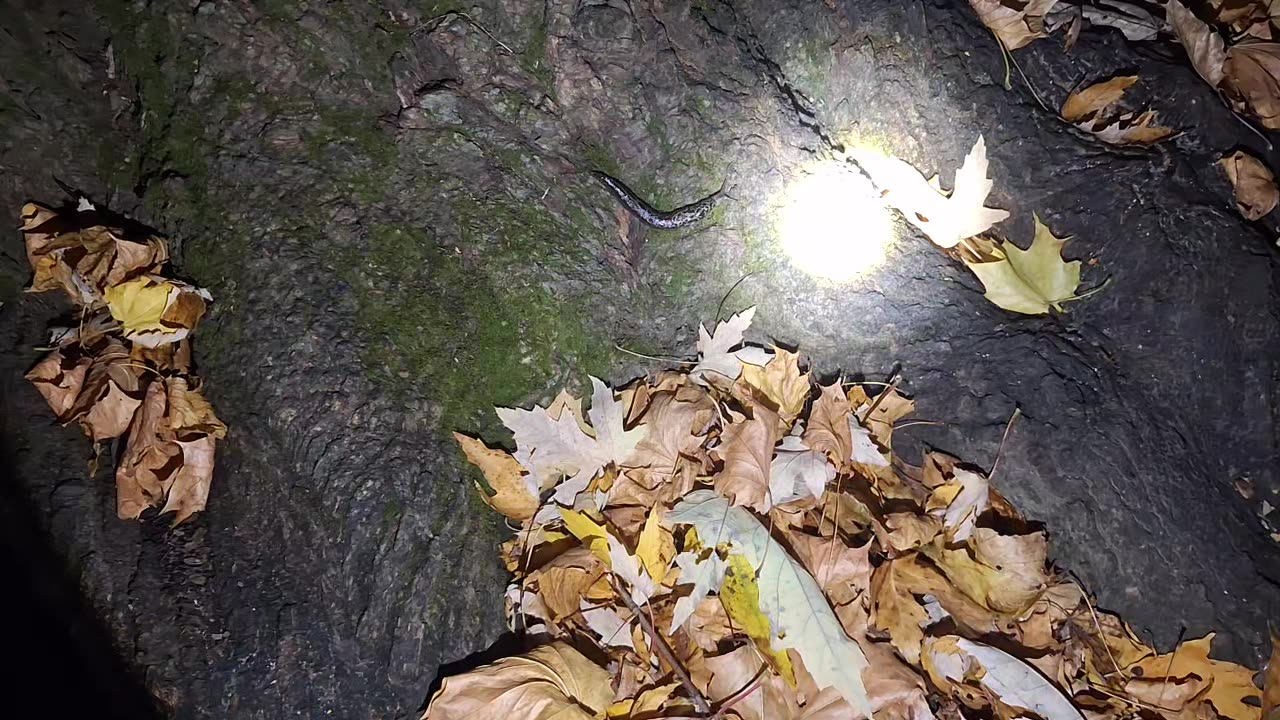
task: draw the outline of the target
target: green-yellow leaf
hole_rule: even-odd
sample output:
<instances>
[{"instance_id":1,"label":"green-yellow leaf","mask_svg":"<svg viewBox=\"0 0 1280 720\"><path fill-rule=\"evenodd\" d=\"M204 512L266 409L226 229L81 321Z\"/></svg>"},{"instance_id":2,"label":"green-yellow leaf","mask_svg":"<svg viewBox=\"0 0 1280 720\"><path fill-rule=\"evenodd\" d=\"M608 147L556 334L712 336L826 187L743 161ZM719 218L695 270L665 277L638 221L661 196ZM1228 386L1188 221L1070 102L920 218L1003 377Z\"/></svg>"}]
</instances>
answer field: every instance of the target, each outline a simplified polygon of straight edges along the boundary
<instances>
[{"instance_id":1,"label":"green-yellow leaf","mask_svg":"<svg viewBox=\"0 0 1280 720\"><path fill-rule=\"evenodd\" d=\"M607 531L589 517L583 513L567 509L560 508L559 511L563 519L566 529L588 547L593 554L604 562L606 566L611 566Z\"/></svg>"},{"instance_id":2,"label":"green-yellow leaf","mask_svg":"<svg viewBox=\"0 0 1280 720\"><path fill-rule=\"evenodd\" d=\"M1031 247L1024 251L1010 242L1001 242L998 247L1006 257L992 262L965 263L982 282L987 291L985 295L991 302L1007 310L1029 315L1046 314L1050 308L1061 311L1061 303L1074 299L1080 281L1081 261L1064 262L1060 254L1066 239L1056 237L1036 216L1034 238Z\"/></svg>"},{"instance_id":3,"label":"green-yellow leaf","mask_svg":"<svg viewBox=\"0 0 1280 720\"><path fill-rule=\"evenodd\" d=\"M781 676L794 688L796 682L793 668L785 650L775 650L770 643L772 635L770 622L761 610L760 593L753 566L745 556L736 553L729 556L724 578L719 593L726 612L735 625L751 638L762 653L770 655L773 659L773 665Z\"/></svg>"}]
</instances>

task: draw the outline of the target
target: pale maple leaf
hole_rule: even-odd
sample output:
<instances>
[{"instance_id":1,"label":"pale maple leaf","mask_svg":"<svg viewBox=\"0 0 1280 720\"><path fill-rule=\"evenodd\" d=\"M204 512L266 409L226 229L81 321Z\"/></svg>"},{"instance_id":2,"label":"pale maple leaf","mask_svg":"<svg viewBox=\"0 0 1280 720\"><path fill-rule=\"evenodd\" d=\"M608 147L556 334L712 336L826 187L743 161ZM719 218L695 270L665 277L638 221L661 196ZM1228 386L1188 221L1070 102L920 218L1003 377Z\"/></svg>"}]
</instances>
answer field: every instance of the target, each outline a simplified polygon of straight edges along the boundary
<instances>
[{"instance_id":1,"label":"pale maple leaf","mask_svg":"<svg viewBox=\"0 0 1280 720\"><path fill-rule=\"evenodd\" d=\"M769 483L770 492L765 502L765 510L805 497L821 499L829 482L835 478L836 470L825 455L806 446L799 434L792 431L776 449L774 458L771 464Z\"/></svg>"},{"instance_id":2,"label":"pale maple leaf","mask_svg":"<svg viewBox=\"0 0 1280 720\"><path fill-rule=\"evenodd\" d=\"M591 377L593 386L592 407L587 413L594 437L584 430L574 413L562 408L557 416L553 416L548 409L536 406L530 410L511 408L496 408L499 418L513 432L517 450L512 456L531 473L525 479L535 497L545 487L567 476L552 499L567 506L607 464L613 463L624 464L634 453L636 445L646 433L642 429L624 430L626 408L615 398L612 390L597 378Z\"/></svg>"},{"instance_id":3,"label":"pale maple leaf","mask_svg":"<svg viewBox=\"0 0 1280 720\"><path fill-rule=\"evenodd\" d=\"M678 598L674 608L671 625L668 634L673 634L694 612L700 602L712 591L720 587L724 580L726 565L724 561L713 549L704 550L706 557L699 559L699 554L692 552L684 552L677 555L674 560L681 571L679 585L693 585L693 591L687 596Z\"/></svg>"},{"instance_id":4,"label":"pale maple leaf","mask_svg":"<svg viewBox=\"0 0 1280 720\"><path fill-rule=\"evenodd\" d=\"M582 615L588 626L600 639L605 647L625 647L635 651L634 644L629 626L630 622L622 618L616 610L610 607L593 607L584 600L581 604Z\"/></svg>"},{"instance_id":5,"label":"pale maple leaf","mask_svg":"<svg viewBox=\"0 0 1280 720\"><path fill-rule=\"evenodd\" d=\"M851 448L850 458L851 462L874 467L888 467L890 464L872 438L869 431L859 423L856 415L850 414L848 420L850 428Z\"/></svg>"},{"instance_id":6,"label":"pale maple leaf","mask_svg":"<svg viewBox=\"0 0 1280 720\"><path fill-rule=\"evenodd\" d=\"M744 335L755 313L755 308L751 307L717 324L713 334L707 331L705 325L700 325L698 345L699 362L689 374L690 379L700 384L708 384L707 375L719 376L731 382L741 375L743 363L762 366L767 364L772 356L767 350L749 345L736 350L732 349L743 343Z\"/></svg>"},{"instance_id":7,"label":"pale maple leaf","mask_svg":"<svg viewBox=\"0 0 1280 720\"><path fill-rule=\"evenodd\" d=\"M932 242L943 248L953 247L966 238L978 235L1009 216L1008 211L984 207L993 183L987 176L988 168L984 139L980 136L955 176L954 188L949 198L943 194L915 168L904 161L870 150L856 150L852 156L883 192L885 202L902 212L904 217L928 236Z\"/></svg>"}]
</instances>

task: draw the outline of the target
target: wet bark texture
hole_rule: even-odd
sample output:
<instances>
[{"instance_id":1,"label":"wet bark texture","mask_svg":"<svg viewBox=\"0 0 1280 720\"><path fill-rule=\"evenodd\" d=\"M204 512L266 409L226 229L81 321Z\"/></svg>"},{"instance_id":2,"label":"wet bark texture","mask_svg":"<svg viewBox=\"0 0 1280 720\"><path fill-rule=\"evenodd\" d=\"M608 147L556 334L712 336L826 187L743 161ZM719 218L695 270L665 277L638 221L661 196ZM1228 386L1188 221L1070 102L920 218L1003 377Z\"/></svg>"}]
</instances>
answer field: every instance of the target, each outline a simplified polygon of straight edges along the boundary
<instances>
[{"instance_id":1,"label":"wet bark texture","mask_svg":"<svg viewBox=\"0 0 1280 720\"><path fill-rule=\"evenodd\" d=\"M1268 619L1280 613L1280 563L1259 508L1277 501L1277 255L1266 232L1239 219L1214 160L1236 146L1266 151L1177 56L1133 48L1112 32L1085 33L1069 56L1053 38L1018 52L1010 88L996 44L961 2L515 0L474 2L189 2L3 3L0 23L0 208L14 215L24 200L59 201L53 176L173 237L177 272L214 292L215 310L196 335L198 368L232 436L222 445L208 512L184 527L117 521L109 469L87 478L88 441L56 424L20 374L35 360L47 321L67 310L55 297L19 295L26 277L18 233L7 234L0 257L0 331L11 350L0 361L4 456L15 507L64 562L50 577L70 575L131 673L173 717L411 717L440 665L486 647L501 633L500 524L478 503L447 430L495 431L487 406L543 400L591 372L618 383L655 366L612 348L685 355L730 285L750 271L726 307L757 305L756 337L797 344L822 368L882 378L897 364L929 425L902 429L901 453L935 446L989 467L1015 406L1024 413L1005 445L995 485L1050 529L1057 560L1161 645L1216 627L1224 656L1259 663ZM977 279L905 228L884 266L844 287L818 283L791 268L777 248L773 218L786 183L837 145L869 141L927 169L950 172L983 133L997 184L992 204L1013 211L1008 234L1025 245L1034 211L1070 242L1068 255L1094 259L1085 280L1112 284L1058 320L1016 317L985 302ZM1144 98L1184 135L1150 150L1116 151L1066 126L1052 111L1076 84L1137 70ZM586 171L611 172L665 208L703 196L728 178L731 196L707 227L664 234L636 227ZM1256 488L1252 500L1233 489L1239 480Z\"/></svg>"}]
</instances>

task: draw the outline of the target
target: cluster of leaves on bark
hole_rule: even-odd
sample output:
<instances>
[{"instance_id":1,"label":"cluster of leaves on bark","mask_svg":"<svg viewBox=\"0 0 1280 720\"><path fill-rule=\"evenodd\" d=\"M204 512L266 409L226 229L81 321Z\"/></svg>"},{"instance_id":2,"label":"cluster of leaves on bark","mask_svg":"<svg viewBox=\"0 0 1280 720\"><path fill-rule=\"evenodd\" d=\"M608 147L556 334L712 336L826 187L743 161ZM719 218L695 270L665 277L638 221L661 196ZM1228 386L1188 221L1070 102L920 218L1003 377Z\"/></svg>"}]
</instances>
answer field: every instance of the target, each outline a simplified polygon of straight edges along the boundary
<instances>
[{"instance_id":1,"label":"cluster of leaves on bark","mask_svg":"<svg viewBox=\"0 0 1280 720\"><path fill-rule=\"evenodd\" d=\"M478 439L456 435L467 456L486 476L485 501L520 528L499 552L513 578L505 594L509 623L533 645L532 650L444 680L423 720L532 718L630 720L669 718L948 720L971 718L1066 720L1271 720L1280 696L1280 642L1261 689L1248 668L1210 657L1211 635L1183 643L1164 655L1140 639L1120 617L1097 608L1082 587L1048 562L1045 530L1023 518L980 469L934 451L916 468L893 452L894 431L914 407L893 385L818 383L799 354L743 343L754 310L748 310L700 333L698 361L685 371L665 371L615 390L594 378L590 409L565 392L548 407L497 410L514 437L515 452L490 448Z\"/></svg>"},{"instance_id":2,"label":"cluster of leaves on bark","mask_svg":"<svg viewBox=\"0 0 1280 720\"><path fill-rule=\"evenodd\" d=\"M1180 44L1193 68L1235 112L1254 119L1268 130L1280 129L1280 41L1280 4L1272 0L1207 0L1189 5L1179 0L1093 0L1087 3L1055 0L970 0L971 7L1008 52L1061 30L1068 52L1084 26L1104 26L1120 31L1131 41L1151 41L1166 35ZM1072 92L1059 111L1064 120L1108 143L1123 145L1156 143L1174 136L1178 131L1157 124L1156 110L1128 110L1122 107L1125 91L1139 80L1137 76L1117 76ZM1238 208L1248 220L1257 220L1274 209L1280 198L1272 173L1262 161L1238 150L1219 161L1235 189Z\"/></svg>"},{"instance_id":3,"label":"cluster of leaves on bark","mask_svg":"<svg viewBox=\"0 0 1280 720\"><path fill-rule=\"evenodd\" d=\"M26 375L64 425L76 422L96 444L124 436L115 461L117 512L121 519L137 519L146 509L159 506L162 513L173 512L175 525L205 508L212 478L216 443L227 431L202 393L200 379L191 372L191 335L211 299L209 292L163 275L169 251L165 239L99 210L83 199L77 208L60 212L31 202L22 208L22 225L27 257L34 274L28 293L62 289L75 305L75 326L52 328L49 350Z\"/></svg>"}]
</instances>

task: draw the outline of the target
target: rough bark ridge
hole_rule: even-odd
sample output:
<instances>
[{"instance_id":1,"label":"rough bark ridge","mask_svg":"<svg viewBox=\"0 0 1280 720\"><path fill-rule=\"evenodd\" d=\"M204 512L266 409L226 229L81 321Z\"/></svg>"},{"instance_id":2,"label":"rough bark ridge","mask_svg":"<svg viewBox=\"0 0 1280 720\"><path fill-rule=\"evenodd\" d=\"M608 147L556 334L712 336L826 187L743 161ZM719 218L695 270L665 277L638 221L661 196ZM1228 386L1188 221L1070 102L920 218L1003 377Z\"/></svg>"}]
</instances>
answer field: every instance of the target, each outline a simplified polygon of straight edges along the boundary
<instances>
[{"instance_id":1,"label":"rough bark ridge","mask_svg":"<svg viewBox=\"0 0 1280 720\"><path fill-rule=\"evenodd\" d=\"M57 429L22 376L58 303L16 294L25 276L16 233L3 241L0 330L16 350L0 360L4 453L32 515L70 565L127 662L174 717L412 716L438 666L486 646L501 632L499 526L471 497L470 482L442 430L493 430L486 406L538 400L589 372L620 381L646 368L611 347L684 354L733 281L754 270L729 304L758 304L757 331L803 348L820 367L880 376L899 363L924 417L949 425L902 430L908 456L929 444L989 466L1015 405L1026 415L1006 445L996 485L1052 530L1057 556L1111 607L1162 642L1219 627L1224 655L1257 663L1268 617L1279 612L1277 553L1255 515L1261 500L1276 501L1277 261L1268 239L1239 220L1212 161L1233 146L1260 146L1178 59L1139 56L1115 34L1086 34L1069 57L1053 39L1017 53L1030 85L1052 107L1077 83L1136 68L1155 108L1187 134L1151 151L1118 152L1066 128L1018 79L1005 91L1000 54L962 2L595 0L331 3L290 0L256 3L154 2L0 4L0 209L59 197L52 175L174 236L180 269L219 300L197 340L198 361L216 407L231 427L207 514L181 529L115 521L109 478L84 478L87 446L74 429ZM954 169L979 133L986 135L999 205L1012 211L1011 236L1025 242L1033 211L1074 240L1069 251L1101 260L1089 277L1113 276L1112 285L1059 321L1015 318L986 303L975 278L906 230L883 268L843 288L816 284L791 268L777 250L772 223L784 185L835 146L871 141L926 168ZM585 171L606 169L666 208L703 195L729 177L732 197L705 230L640 234ZM1258 489L1250 504L1230 489L1242 477Z\"/></svg>"}]
</instances>

